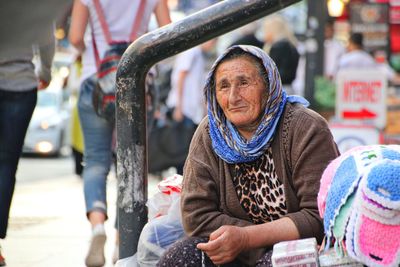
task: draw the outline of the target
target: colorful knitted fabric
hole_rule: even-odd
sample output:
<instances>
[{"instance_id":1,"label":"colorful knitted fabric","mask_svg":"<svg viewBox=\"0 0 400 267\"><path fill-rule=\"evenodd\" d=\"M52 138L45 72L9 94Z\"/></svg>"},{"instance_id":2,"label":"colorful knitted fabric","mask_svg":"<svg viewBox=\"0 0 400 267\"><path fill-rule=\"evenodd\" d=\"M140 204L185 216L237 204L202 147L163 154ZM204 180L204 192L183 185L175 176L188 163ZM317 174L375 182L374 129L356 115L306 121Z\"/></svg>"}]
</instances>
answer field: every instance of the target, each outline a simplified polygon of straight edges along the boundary
<instances>
[{"instance_id":1,"label":"colorful knitted fabric","mask_svg":"<svg viewBox=\"0 0 400 267\"><path fill-rule=\"evenodd\" d=\"M321 218L322 217L325 211L326 201L327 194L333 178L338 167L344 159L351 155L351 153L352 153L359 150L364 150L368 147L364 146L360 146L350 149L342 154L342 155L331 162L324 171L324 172L321 179L320 188L318 195L318 206Z\"/></svg>"},{"instance_id":2,"label":"colorful knitted fabric","mask_svg":"<svg viewBox=\"0 0 400 267\"><path fill-rule=\"evenodd\" d=\"M324 219L324 228L329 246L331 239L337 244L342 244L345 235L345 246L349 255L355 259L369 266L399 266L400 262L400 146L382 146L359 147L343 155L331 162L321 180L321 190L318 198L320 213ZM329 182L331 184L322 184Z\"/></svg>"}]
</instances>

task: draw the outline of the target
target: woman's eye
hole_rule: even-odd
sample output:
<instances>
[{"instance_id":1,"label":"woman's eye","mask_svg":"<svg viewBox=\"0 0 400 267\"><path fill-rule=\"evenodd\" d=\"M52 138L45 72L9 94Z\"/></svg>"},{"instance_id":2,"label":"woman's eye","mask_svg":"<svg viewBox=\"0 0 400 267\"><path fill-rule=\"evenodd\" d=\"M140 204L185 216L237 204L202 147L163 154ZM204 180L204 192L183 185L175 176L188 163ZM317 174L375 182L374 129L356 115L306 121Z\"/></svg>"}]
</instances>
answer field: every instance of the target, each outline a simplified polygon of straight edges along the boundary
<instances>
[{"instance_id":1,"label":"woman's eye","mask_svg":"<svg viewBox=\"0 0 400 267\"><path fill-rule=\"evenodd\" d=\"M241 80L239 84L241 87L247 87L249 84L250 83L246 80Z\"/></svg>"},{"instance_id":2,"label":"woman's eye","mask_svg":"<svg viewBox=\"0 0 400 267\"><path fill-rule=\"evenodd\" d=\"M225 84L221 84L219 87L220 90L224 90L229 88L229 85L224 83Z\"/></svg>"}]
</instances>

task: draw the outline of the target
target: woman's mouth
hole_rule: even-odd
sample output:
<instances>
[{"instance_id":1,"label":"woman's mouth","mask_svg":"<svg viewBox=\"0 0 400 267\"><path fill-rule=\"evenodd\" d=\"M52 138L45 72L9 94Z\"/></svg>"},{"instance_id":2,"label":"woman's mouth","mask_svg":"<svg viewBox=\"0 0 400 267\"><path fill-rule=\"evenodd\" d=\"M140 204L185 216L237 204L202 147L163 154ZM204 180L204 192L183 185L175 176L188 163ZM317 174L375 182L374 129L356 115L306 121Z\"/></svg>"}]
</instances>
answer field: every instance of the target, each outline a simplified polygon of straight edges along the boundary
<instances>
[{"instance_id":1,"label":"woman's mouth","mask_svg":"<svg viewBox=\"0 0 400 267\"><path fill-rule=\"evenodd\" d=\"M246 108L246 106L239 106L241 107L237 107L229 108L229 112L237 112L242 110Z\"/></svg>"}]
</instances>

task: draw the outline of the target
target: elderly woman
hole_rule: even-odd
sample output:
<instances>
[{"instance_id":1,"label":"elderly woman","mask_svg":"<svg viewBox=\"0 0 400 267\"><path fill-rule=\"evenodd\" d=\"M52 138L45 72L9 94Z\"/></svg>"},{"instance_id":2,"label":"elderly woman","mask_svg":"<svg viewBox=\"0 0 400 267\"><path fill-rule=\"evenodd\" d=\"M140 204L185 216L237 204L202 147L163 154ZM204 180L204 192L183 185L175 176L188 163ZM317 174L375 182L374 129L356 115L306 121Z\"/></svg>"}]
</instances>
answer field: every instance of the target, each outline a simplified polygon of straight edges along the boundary
<instances>
[{"instance_id":1,"label":"elderly woman","mask_svg":"<svg viewBox=\"0 0 400 267\"><path fill-rule=\"evenodd\" d=\"M252 46L233 46L217 59L210 72L205 88L209 116L201 122L192 140L189 153L184 170L184 182L181 202L183 226L188 237L175 243L164 255L158 266L211 266L223 264L227 266L269 266L272 245L280 241L311 237L321 240L323 233L323 227L317 206L317 196L321 174L328 163L339 155L336 145L326 122L322 117L305 107L307 101L297 96L287 96L282 87L280 77L275 64L267 54L260 49Z\"/></svg>"}]
</instances>

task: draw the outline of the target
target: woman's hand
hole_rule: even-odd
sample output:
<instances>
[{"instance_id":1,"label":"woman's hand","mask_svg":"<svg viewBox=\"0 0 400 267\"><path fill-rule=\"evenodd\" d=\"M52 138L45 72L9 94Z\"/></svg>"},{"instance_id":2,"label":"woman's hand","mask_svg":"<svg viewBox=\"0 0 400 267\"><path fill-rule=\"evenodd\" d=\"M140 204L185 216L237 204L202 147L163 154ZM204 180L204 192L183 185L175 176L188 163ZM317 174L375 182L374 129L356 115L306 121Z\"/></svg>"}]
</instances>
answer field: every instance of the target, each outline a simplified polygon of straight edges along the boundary
<instances>
[{"instance_id":1,"label":"woman's hand","mask_svg":"<svg viewBox=\"0 0 400 267\"><path fill-rule=\"evenodd\" d=\"M213 262L215 265L224 264L233 261L237 256L241 252L247 249L249 245L249 240L247 232L244 227L240 227L234 226L226 225L217 229L217 230L210 234L210 240L206 243L198 243L197 248L205 252Z\"/></svg>"}]
</instances>

